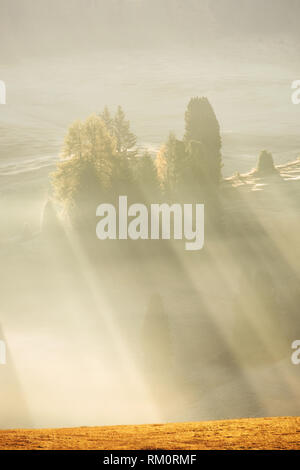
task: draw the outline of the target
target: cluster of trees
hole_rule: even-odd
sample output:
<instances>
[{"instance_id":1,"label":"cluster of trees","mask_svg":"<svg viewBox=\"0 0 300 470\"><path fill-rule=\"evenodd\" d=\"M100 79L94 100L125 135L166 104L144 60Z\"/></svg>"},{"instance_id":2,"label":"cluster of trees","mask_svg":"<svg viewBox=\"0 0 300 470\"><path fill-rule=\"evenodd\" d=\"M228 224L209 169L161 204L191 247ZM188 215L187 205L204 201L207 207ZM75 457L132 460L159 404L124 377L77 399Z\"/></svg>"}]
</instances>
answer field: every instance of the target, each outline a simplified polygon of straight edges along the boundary
<instances>
[{"instance_id":1,"label":"cluster of trees","mask_svg":"<svg viewBox=\"0 0 300 470\"><path fill-rule=\"evenodd\" d=\"M56 171L51 175L55 198L62 203L69 214L79 213L81 208L86 211L87 207L93 205L92 209L94 214L95 204L99 204L105 195L106 200L120 194L131 195L138 182L145 182L145 187L150 186L154 189L158 189L158 181L154 161L146 151L142 156L138 156L135 149L136 137L131 131L129 121L127 121L123 110L119 107L113 119L106 107L101 115L91 115L84 122L76 121L71 125L65 138L60 160L57 165Z\"/></svg>"},{"instance_id":2,"label":"cluster of trees","mask_svg":"<svg viewBox=\"0 0 300 470\"><path fill-rule=\"evenodd\" d=\"M136 137L131 131L129 122L120 106L113 117L106 106L100 115L93 114L84 121L76 121L70 126L65 139L60 160L52 179L55 197L60 201L69 213L82 213L81 207L87 215L87 205L90 207L94 217L95 204L99 204L103 198L112 200L122 194L140 201L148 202L166 198L180 197L188 194L199 199L209 192L218 188L221 178L221 142L219 125L212 107L206 98L191 98L185 116L185 132L183 140L178 140L171 134L167 142L161 149L156 160L147 152L140 154L136 147Z\"/></svg>"}]
</instances>

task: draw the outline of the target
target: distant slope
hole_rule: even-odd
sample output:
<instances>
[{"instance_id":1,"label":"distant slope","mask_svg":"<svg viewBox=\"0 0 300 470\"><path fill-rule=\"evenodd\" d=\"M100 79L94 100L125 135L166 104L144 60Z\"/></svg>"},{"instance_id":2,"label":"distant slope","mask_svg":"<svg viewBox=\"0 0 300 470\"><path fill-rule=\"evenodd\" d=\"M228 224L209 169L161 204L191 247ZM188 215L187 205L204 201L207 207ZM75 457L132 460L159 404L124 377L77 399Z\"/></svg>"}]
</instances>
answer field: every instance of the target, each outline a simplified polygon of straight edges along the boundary
<instances>
[{"instance_id":1,"label":"distant slope","mask_svg":"<svg viewBox=\"0 0 300 470\"><path fill-rule=\"evenodd\" d=\"M0 431L0 449L67 449L71 450L80 449L118 450L132 449L136 450L141 449L149 450L154 449L178 450L203 449L300 449L300 417L281 417L275 418L243 419L220 421L212 421L196 423L183 423L173 424L129 426L85 427L69 429L56 429Z\"/></svg>"}]
</instances>

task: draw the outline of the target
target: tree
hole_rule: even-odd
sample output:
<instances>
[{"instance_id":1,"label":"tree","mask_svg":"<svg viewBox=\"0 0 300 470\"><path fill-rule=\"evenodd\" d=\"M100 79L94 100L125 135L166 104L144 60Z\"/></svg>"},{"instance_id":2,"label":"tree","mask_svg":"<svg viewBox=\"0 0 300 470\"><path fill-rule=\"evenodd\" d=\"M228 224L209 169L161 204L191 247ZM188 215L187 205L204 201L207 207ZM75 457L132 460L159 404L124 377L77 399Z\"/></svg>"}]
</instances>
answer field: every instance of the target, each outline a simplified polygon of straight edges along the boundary
<instances>
[{"instance_id":1,"label":"tree","mask_svg":"<svg viewBox=\"0 0 300 470\"><path fill-rule=\"evenodd\" d=\"M121 193L128 194L133 192L133 168L135 165L134 157L136 156L136 152L133 149L136 143L136 137L130 130L130 124L128 120L126 120L125 114L119 105L115 116L113 119L107 107L106 106L100 116L107 130L116 143L115 154L113 159L112 176L112 188L114 193Z\"/></svg>"},{"instance_id":2,"label":"tree","mask_svg":"<svg viewBox=\"0 0 300 470\"><path fill-rule=\"evenodd\" d=\"M212 179L211 168L209 162L209 155L205 146L201 142L192 140L186 144L186 156L185 165L183 177L187 185L189 183L191 187L198 187L202 188L209 189L209 185Z\"/></svg>"},{"instance_id":3,"label":"tree","mask_svg":"<svg viewBox=\"0 0 300 470\"><path fill-rule=\"evenodd\" d=\"M165 184L166 182L168 165L167 160L167 147L165 143L160 149L155 160L155 164L157 172L158 180L161 187L163 189L165 188Z\"/></svg>"},{"instance_id":4,"label":"tree","mask_svg":"<svg viewBox=\"0 0 300 470\"><path fill-rule=\"evenodd\" d=\"M192 141L198 141L204 146L207 157L205 162L202 162L202 166L207 166L204 169L204 173L209 176L210 184L217 185L219 184L221 177L221 146L220 127L213 109L207 98L203 97L193 97L189 103L185 115L185 131L184 140L187 144Z\"/></svg>"},{"instance_id":5,"label":"tree","mask_svg":"<svg viewBox=\"0 0 300 470\"><path fill-rule=\"evenodd\" d=\"M62 234L62 228L58 215L56 211L55 206L51 198L48 198L43 210L41 228L42 233L46 235L47 236L61 236Z\"/></svg>"},{"instance_id":6,"label":"tree","mask_svg":"<svg viewBox=\"0 0 300 470\"><path fill-rule=\"evenodd\" d=\"M118 153L128 156L129 152L132 156L133 152L133 148L136 144L136 137L130 130L130 122L126 118L125 114L121 106L118 106L117 111L113 119L107 107L106 106L100 116L104 123L107 129L111 136L115 138L116 142L116 149Z\"/></svg>"},{"instance_id":7,"label":"tree","mask_svg":"<svg viewBox=\"0 0 300 470\"><path fill-rule=\"evenodd\" d=\"M281 306L277 295L275 279L265 266L261 267L257 263L253 266L248 265L248 272L241 276L239 290L233 306L234 317L233 336L236 349L236 354L238 359L247 363L255 365L266 363L281 358L284 339L282 332L281 317Z\"/></svg>"},{"instance_id":8,"label":"tree","mask_svg":"<svg viewBox=\"0 0 300 470\"><path fill-rule=\"evenodd\" d=\"M167 143L163 146L158 155L156 163L158 175L162 186L167 194L174 194L181 190L183 180L183 176L185 165L186 156L185 151L185 146L183 142L176 139L174 134L170 133Z\"/></svg>"},{"instance_id":9,"label":"tree","mask_svg":"<svg viewBox=\"0 0 300 470\"><path fill-rule=\"evenodd\" d=\"M117 152L125 154L130 150L136 145L136 137L130 130L130 122L126 119L125 114L119 105L113 122L114 132L114 136L116 139L117 148Z\"/></svg>"},{"instance_id":10,"label":"tree","mask_svg":"<svg viewBox=\"0 0 300 470\"><path fill-rule=\"evenodd\" d=\"M151 156L147 151L142 156L137 158L136 179L139 186L140 190L146 198L153 197L157 196L159 192L159 183L157 173L157 169L153 160Z\"/></svg>"},{"instance_id":11,"label":"tree","mask_svg":"<svg viewBox=\"0 0 300 470\"><path fill-rule=\"evenodd\" d=\"M134 191L134 178L133 163L132 159L124 155L121 155L117 153L114 157L112 170L111 181L111 189L114 195L114 196L118 198L120 194L130 197Z\"/></svg>"},{"instance_id":12,"label":"tree","mask_svg":"<svg viewBox=\"0 0 300 470\"><path fill-rule=\"evenodd\" d=\"M10 343L7 341L0 325L1 355L1 360L0 364L1 370L1 384L0 391L1 413L1 426L6 427L17 427L21 426L30 428L33 424L32 416L27 404L26 396L26 392L20 382L16 368L13 344L10 349Z\"/></svg>"},{"instance_id":13,"label":"tree","mask_svg":"<svg viewBox=\"0 0 300 470\"><path fill-rule=\"evenodd\" d=\"M177 140L173 134L170 134L167 142L160 151L157 157L156 163L159 180L166 193L175 194L187 197L211 196L215 194L215 189L219 184L221 177L221 141L219 125L214 112L207 98L197 98L190 99L185 116L185 133L183 141Z\"/></svg>"},{"instance_id":14,"label":"tree","mask_svg":"<svg viewBox=\"0 0 300 470\"><path fill-rule=\"evenodd\" d=\"M161 296L156 294L151 297L144 322L142 337L142 343L144 362L146 371L154 376L166 376L170 373L172 352L172 345L171 336L168 318L166 314Z\"/></svg>"},{"instance_id":15,"label":"tree","mask_svg":"<svg viewBox=\"0 0 300 470\"><path fill-rule=\"evenodd\" d=\"M263 150L260 154L258 159L257 170L260 173L266 175L273 174L277 171L274 165L273 157L271 153L265 150Z\"/></svg>"}]
</instances>

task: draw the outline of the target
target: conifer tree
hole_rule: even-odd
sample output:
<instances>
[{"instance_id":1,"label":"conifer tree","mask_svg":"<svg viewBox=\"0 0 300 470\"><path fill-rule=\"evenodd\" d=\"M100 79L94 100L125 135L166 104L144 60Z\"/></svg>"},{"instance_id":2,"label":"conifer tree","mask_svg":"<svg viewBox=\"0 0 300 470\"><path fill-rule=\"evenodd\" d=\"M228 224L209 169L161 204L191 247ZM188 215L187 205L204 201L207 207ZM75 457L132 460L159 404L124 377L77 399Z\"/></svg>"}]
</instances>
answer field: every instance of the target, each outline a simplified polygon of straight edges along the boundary
<instances>
[{"instance_id":1,"label":"conifer tree","mask_svg":"<svg viewBox=\"0 0 300 470\"><path fill-rule=\"evenodd\" d=\"M161 296L156 294L151 297L146 314L143 327L142 340L144 363L146 370L154 374L155 375L168 374L170 371L172 355L172 344L170 328L168 317L165 311L163 302Z\"/></svg>"},{"instance_id":2,"label":"conifer tree","mask_svg":"<svg viewBox=\"0 0 300 470\"><path fill-rule=\"evenodd\" d=\"M103 111L100 115L101 118L105 124L106 127L108 131L112 136L114 132L113 121L113 119L107 106L105 106Z\"/></svg>"},{"instance_id":3,"label":"conifer tree","mask_svg":"<svg viewBox=\"0 0 300 470\"><path fill-rule=\"evenodd\" d=\"M139 185L140 189L144 194L146 196L157 196L159 189L159 183L157 174L157 170L154 162L151 156L147 151L142 156L138 158L137 169L136 174L137 182Z\"/></svg>"},{"instance_id":4,"label":"conifer tree","mask_svg":"<svg viewBox=\"0 0 300 470\"><path fill-rule=\"evenodd\" d=\"M133 148L136 144L136 137L130 130L130 122L126 119L125 114L120 105L118 107L116 114L113 121L113 134L116 140L116 147L118 153L128 155L129 151L133 152Z\"/></svg>"},{"instance_id":5,"label":"conifer tree","mask_svg":"<svg viewBox=\"0 0 300 470\"><path fill-rule=\"evenodd\" d=\"M128 155L133 156L137 153L133 149L136 144L136 138L135 134L131 132L130 127L130 122L126 118L125 114L121 106L118 106L115 116L113 118L107 106L105 106L104 110L99 116L103 121L107 129L111 136L115 139L116 143L116 149L117 153L122 154L128 156Z\"/></svg>"},{"instance_id":6,"label":"conifer tree","mask_svg":"<svg viewBox=\"0 0 300 470\"><path fill-rule=\"evenodd\" d=\"M205 164L204 173L209 176L210 184L215 185L219 184L221 177L221 146L220 127L213 109L207 98L203 97L193 97L189 103L185 115L185 134L184 139L187 144L192 141L198 141L204 146L207 157L205 162L202 162L203 167Z\"/></svg>"},{"instance_id":7,"label":"conifer tree","mask_svg":"<svg viewBox=\"0 0 300 470\"><path fill-rule=\"evenodd\" d=\"M71 125L65 139L62 151L62 160L58 162L56 170L52 175L52 182L56 198L68 209L91 196L101 189L107 189L110 185L116 144L112 136L110 136L100 116L92 115L83 122L77 121Z\"/></svg>"}]
</instances>

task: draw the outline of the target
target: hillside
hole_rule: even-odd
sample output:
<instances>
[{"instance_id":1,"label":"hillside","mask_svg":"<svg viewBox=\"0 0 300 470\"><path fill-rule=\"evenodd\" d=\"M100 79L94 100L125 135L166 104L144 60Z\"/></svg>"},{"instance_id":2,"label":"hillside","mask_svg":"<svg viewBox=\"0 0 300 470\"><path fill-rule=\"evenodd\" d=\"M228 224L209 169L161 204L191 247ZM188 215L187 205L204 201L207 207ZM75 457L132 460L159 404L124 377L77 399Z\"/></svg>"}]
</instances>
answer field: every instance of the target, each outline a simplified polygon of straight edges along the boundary
<instances>
[{"instance_id":1,"label":"hillside","mask_svg":"<svg viewBox=\"0 0 300 470\"><path fill-rule=\"evenodd\" d=\"M130 426L85 427L66 429L20 430L0 431L0 449L42 449L46 450L63 449L69 450L84 449L97 450L158 449L172 450L224 449L300 449L300 417L282 417L276 418L243 419L220 421L211 421L195 423L161 424Z\"/></svg>"},{"instance_id":2,"label":"hillside","mask_svg":"<svg viewBox=\"0 0 300 470\"><path fill-rule=\"evenodd\" d=\"M274 231L275 226L279 231L286 231L285 235L291 236L298 231L299 227L298 210L300 198L300 159L291 162L276 166L276 170L273 174L267 175L259 174L255 169L245 174L236 173L231 177L225 179L223 183L224 199L224 210L233 223L239 222L239 229L249 230L257 236L266 235L274 240L279 237L277 232Z\"/></svg>"}]
</instances>

